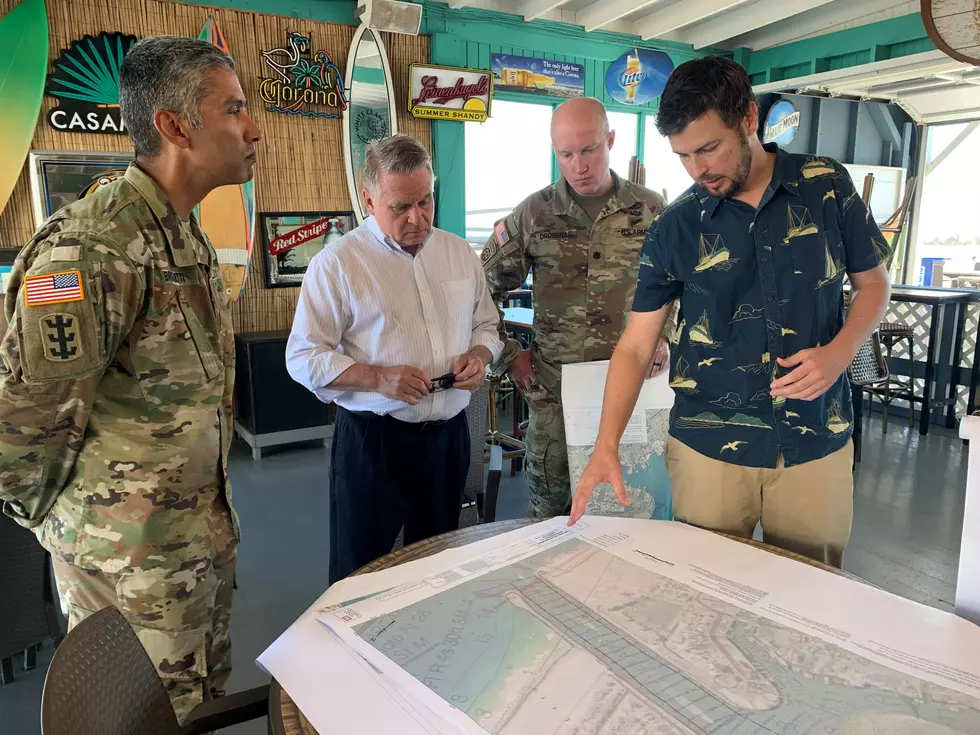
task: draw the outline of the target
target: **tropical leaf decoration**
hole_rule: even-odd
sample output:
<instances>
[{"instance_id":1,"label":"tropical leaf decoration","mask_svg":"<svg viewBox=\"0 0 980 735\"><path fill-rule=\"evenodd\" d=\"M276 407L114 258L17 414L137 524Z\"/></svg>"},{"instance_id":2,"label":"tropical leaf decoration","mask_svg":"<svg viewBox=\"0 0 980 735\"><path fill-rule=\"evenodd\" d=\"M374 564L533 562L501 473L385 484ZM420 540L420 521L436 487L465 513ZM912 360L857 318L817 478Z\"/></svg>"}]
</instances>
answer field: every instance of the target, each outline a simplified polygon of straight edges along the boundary
<instances>
[{"instance_id":1,"label":"tropical leaf decoration","mask_svg":"<svg viewBox=\"0 0 980 735\"><path fill-rule=\"evenodd\" d=\"M124 56L137 41L136 36L117 32L111 33L104 32L96 36L87 35L71 43L53 64L53 72L48 76L47 94L61 99L74 100L96 105L119 106L119 74Z\"/></svg>"}]
</instances>

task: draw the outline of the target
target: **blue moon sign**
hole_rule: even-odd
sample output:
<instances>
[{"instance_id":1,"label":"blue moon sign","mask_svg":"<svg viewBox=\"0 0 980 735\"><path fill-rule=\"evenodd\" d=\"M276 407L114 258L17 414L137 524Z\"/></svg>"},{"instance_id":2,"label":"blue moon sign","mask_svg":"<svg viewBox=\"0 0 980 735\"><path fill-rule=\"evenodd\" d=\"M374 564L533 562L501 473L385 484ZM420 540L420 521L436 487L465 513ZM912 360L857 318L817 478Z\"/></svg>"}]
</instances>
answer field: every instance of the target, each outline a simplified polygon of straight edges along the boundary
<instances>
[{"instance_id":1,"label":"blue moon sign","mask_svg":"<svg viewBox=\"0 0 980 735\"><path fill-rule=\"evenodd\" d=\"M763 143L775 143L780 146L786 146L793 140L800 125L801 114L789 100L780 100L771 107L766 118L763 136Z\"/></svg>"}]
</instances>

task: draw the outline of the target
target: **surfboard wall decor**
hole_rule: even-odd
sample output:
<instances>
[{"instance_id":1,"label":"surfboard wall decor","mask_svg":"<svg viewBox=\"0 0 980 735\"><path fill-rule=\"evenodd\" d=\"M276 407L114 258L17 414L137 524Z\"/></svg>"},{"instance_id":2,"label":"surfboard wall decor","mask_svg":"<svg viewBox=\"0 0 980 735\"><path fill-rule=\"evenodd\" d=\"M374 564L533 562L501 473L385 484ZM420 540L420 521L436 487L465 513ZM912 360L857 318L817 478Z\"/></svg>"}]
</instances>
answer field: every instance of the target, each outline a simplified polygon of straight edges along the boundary
<instances>
[{"instance_id":1,"label":"surfboard wall decor","mask_svg":"<svg viewBox=\"0 0 980 735\"><path fill-rule=\"evenodd\" d=\"M2 213L19 178L31 147L33 136L38 120L44 93L48 61L48 25L44 0L24 0L0 19L0 213ZM23 243L1 243L6 246L15 246Z\"/></svg>"},{"instance_id":2,"label":"surfboard wall decor","mask_svg":"<svg viewBox=\"0 0 980 735\"><path fill-rule=\"evenodd\" d=\"M227 296L233 301L237 301L244 287L252 254L254 239L256 201L254 179L244 184L220 187L209 194L198 207L199 223L216 250ZM212 15L205 22L199 35L199 39L208 41L230 55L225 36Z\"/></svg>"}]
</instances>

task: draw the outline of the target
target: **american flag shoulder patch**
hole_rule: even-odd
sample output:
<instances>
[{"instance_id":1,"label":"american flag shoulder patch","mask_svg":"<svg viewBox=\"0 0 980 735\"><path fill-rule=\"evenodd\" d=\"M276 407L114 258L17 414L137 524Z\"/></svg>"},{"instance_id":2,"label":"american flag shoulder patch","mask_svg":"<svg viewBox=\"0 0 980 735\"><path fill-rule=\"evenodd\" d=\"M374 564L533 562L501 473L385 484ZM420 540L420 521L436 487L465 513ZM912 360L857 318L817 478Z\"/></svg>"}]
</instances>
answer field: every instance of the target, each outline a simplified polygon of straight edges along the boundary
<instances>
[{"instance_id":1,"label":"american flag shoulder patch","mask_svg":"<svg viewBox=\"0 0 980 735\"><path fill-rule=\"evenodd\" d=\"M46 305L81 301L85 299L85 294L82 282L81 271L73 270L47 274L26 276L25 281L25 300L26 306Z\"/></svg>"},{"instance_id":2,"label":"american flag shoulder patch","mask_svg":"<svg viewBox=\"0 0 980 735\"><path fill-rule=\"evenodd\" d=\"M511 235L508 230L506 223L506 218L496 223L494 230L494 235L499 247L504 247L511 239Z\"/></svg>"}]
</instances>

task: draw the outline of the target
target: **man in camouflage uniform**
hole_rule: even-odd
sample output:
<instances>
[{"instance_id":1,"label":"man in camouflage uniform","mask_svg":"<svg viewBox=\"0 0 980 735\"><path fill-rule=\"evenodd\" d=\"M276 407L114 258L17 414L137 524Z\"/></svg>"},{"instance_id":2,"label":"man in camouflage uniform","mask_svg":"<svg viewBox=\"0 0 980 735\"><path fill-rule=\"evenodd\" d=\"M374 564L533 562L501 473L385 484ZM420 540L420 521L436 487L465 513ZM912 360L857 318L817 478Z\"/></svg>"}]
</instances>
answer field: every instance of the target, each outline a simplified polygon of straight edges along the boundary
<instances>
[{"instance_id":1,"label":"man in camouflage uniform","mask_svg":"<svg viewBox=\"0 0 980 735\"><path fill-rule=\"evenodd\" d=\"M58 589L71 626L107 605L117 607L132 625L155 665L180 720L201 701L221 693L230 671L229 620L238 533L227 475L227 454L231 439L234 350L230 313L215 252L191 212L212 188L251 179L258 131L248 116L232 59L208 43L190 39L162 37L141 40L125 58L120 79L121 111L137 155L125 176L106 184L52 216L18 255L5 301L9 327L0 347L0 497L5 513L36 532L41 543L51 552Z\"/></svg>"},{"instance_id":2,"label":"man in camouflage uniform","mask_svg":"<svg viewBox=\"0 0 980 735\"><path fill-rule=\"evenodd\" d=\"M659 194L620 178L609 167L609 153L616 135L610 130L604 108L597 100L585 98L566 101L556 109L550 129L562 179L527 198L508 216L498 222L481 255L490 291L499 308L507 293L521 286L533 267L534 336L529 350L522 350L520 343L507 337L502 310L499 329L506 346L494 369L498 373L507 372L530 406L530 419L526 437L526 469L530 492L529 516L544 517L566 513L571 494L561 397L561 365L609 359L628 318L636 285L640 253L646 231L665 205ZM664 340L651 366L650 375L661 372L667 364L668 346Z\"/></svg>"}]
</instances>

